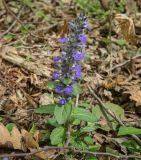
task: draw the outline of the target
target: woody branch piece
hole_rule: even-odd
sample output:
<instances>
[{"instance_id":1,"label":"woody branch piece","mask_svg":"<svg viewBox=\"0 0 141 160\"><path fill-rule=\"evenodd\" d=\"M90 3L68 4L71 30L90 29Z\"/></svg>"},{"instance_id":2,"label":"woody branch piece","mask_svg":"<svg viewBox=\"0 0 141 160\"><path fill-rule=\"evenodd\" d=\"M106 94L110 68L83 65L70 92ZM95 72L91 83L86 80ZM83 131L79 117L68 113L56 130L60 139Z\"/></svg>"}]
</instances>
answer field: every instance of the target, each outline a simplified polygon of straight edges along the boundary
<instances>
[{"instance_id":1,"label":"woody branch piece","mask_svg":"<svg viewBox=\"0 0 141 160\"><path fill-rule=\"evenodd\" d=\"M4 154L0 155L0 158L9 157L28 157L36 154L43 151L47 151L53 149L55 149L59 151L60 150L61 152L65 152L65 150L69 150L75 153L79 153L88 154L95 156L99 156L100 158L100 156L111 157L116 158L118 160L125 159L129 159L134 158L141 159L141 156L129 155L119 155L119 156L114 154L102 152L93 152L85 150L77 150L71 147L59 147L49 146L45 146L45 147L38 150L35 150L29 153L20 153Z\"/></svg>"}]
</instances>

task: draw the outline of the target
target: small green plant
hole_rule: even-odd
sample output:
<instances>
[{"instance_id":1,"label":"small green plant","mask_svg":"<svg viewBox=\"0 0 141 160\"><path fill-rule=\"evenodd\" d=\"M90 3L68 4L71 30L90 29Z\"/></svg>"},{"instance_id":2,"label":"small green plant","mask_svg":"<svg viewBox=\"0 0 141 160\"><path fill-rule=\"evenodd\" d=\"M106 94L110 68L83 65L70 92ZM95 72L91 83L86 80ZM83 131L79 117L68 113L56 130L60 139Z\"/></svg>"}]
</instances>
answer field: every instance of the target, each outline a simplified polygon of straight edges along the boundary
<instances>
[{"instance_id":1,"label":"small green plant","mask_svg":"<svg viewBox=\"0 0 141 160\"><path fill-rule=\"evenodd\" d=\"M42 9L38 10L35 12L36 16L45 20L46 21L50 20L49 19L49 17L45 14L44 10L40 10Z\"/></svg>"},{"instance_id":2,"label":"small green plant","mask_svg":"<svg viewBox=\"0 0 141 160\"><path fill-rule=\"evenodd\" d=\"M27 25L22 26L21 25L20 30L22 34L27 34L29 31L30 27L27 23Z\"/></svg>"},{"instance_id":3,"label":"small green plant","mask_svg":"<svg viewBox=\"0 0 141 160\"><path fill-rule=\"evenodd\" d=\"M99 0L74 0L79 6L80 8L88 14L102 20L106 19L109 13L105 11L101 8L101 4L100 4Z\"/></svg>"},{"instance_id":4,"label":"small green plant","mask_svg":"<svg viewBox=\"0 0 141 160\"><path fill-rule=\"evenodd\" d=\"M23 4L28 7L32 7L33 1L31 0L21 0L22 4Z\"/></svg>"}]
</instances>

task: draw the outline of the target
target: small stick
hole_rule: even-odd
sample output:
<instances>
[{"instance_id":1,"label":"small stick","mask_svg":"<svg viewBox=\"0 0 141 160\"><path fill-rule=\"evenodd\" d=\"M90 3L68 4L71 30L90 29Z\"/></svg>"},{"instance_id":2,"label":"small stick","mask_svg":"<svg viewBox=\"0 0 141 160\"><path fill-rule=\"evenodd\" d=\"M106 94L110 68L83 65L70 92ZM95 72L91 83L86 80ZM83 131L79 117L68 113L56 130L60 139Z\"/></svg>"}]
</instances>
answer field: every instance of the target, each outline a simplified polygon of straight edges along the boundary
<instances>
[{"instance_id":1,"label":"small stick","mask_svg":"<svg viewBox=\"0 0 141 160\"><path fill-rule=\"evenodd\" d=\"M115 69L123 66L130 62L132 60L139 58L141 58L141 54L139 54L133 57L129 60L125 61L124 62L117 65L110 69L110 71L116 70Z\"/></svg>"},{"instance_id":2,"label":"small stick","mask_svg":"<svg viewBox=\"0 0 141 160\"><path fill-rule=\"evenodd\" d=\"M10 9L5 1L6 0L2 0L2 2L7 12L9 12L13 17L14 18L18 21L16 22L19 22L22 26L22 21L18 18L20 17L16 17L16 16L11 9Z\"/></svg>"},{"instance_id":3,"label":"small stick","mask_svg":"<svg viewBox=\"0 0 141 160\"><path fill-rule=\"evenodd\" d=\"M68 149L73 152L75 153L79 153L90 154L94 156L101 156L112 157L120 160L123 159L127 159L134 158L141 159L141 156L129 155L118 155L120 156L111 153L99 152L93 152L86 150L79 150L75 149L72 147L61 147L49 146L45 146L45 147L38 150L35 150L29 153L18 153L4 154L0 155L0 158L7 157L28 157L36 154L43 151L47 151L53 149L60 150L65 152L66 149Z\"/></svg>"},{"instance_id":4,"label":"small stick","mask_svg":"<svg viewBox=\"0 0 141 160\"><path fill-rule=\"evenodd\" d=\"M14 21L13 22L6 31L4 31L1 35L0 33L0 38L1 38L6 34L14 27L17 22L17 19ZM21 7L17 16L17 18L20 18L22 12L24 8L23 6L22 9Z\"/></svg>"}]
</instances>

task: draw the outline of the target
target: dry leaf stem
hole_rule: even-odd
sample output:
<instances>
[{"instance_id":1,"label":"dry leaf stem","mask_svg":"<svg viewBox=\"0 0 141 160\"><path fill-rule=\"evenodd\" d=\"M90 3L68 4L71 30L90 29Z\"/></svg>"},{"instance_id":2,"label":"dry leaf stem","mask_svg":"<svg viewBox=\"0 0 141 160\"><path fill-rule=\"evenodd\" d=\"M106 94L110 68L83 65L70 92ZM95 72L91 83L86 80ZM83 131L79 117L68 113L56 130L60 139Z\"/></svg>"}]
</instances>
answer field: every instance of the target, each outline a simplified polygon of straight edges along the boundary
<instances>
[{"instance_id":1,"label":"dry leaf stem","mask_svg":"<svg viewBox=\"0 0 141 160\"><path fill-rule=\"evenodd\" d=\"M10 30L14 27L18 20L16 19L15 19L12 24L11 24L7 30L0 34L0 38L1 38L6 34L9 32L10 32ZM19 19L23 11L24 7L24 6L20 8L18 13L17 18Z\"/></svg>"},{"instance_id":2,"label":"dry leaf stem","mask_svg":"<svg viewBox=\"0 0 141 160\"><path fill-rule=\"evenodd\" d=\"M139 54L135 56L130 59L123 62L115 66L110 69L112 71L115 69L123 66L130 62L132 60L139 58L141 58L141 54Z\"/></svg>"},{"instance_id":3,"label":"dry leaf stem","mask_svg":"<svg viewBox=\"0 0 141 160\"><path fill-rule=\"evenodd\" d=\"M134 158L141 159L141 156L129 155L119 155L119 156L114 154L102 152L93 152L85 150L77 150L71 147L59 147L49 146L45 146L45 147L38 150L35 150L29 153L18 153L6 154L2 154L1 153L0 158L9 157L28 157L43 151L47 151L53 149L60 150L62 152L64 151L65 153L65 150L69 150L75 153L92 154L90 155L97 156L102 156L111 157L121 160L121 159L125 159Z\"/></svg>"}]
</instances>

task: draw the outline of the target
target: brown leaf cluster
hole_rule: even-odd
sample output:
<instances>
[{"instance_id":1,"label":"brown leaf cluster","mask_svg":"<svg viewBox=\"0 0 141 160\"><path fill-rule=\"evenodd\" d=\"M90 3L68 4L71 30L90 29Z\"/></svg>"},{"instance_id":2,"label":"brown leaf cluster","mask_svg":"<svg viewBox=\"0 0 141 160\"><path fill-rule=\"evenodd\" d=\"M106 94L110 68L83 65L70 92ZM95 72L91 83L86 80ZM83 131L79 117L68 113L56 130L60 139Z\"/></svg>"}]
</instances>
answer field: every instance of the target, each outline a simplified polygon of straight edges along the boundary
<instances>
[{"instance_id":1,"label":"brown leaf cluster","mask_svg":"<svg viewBox=\"0 0 141 160\"><path fill-rule=\"evenodd\" d=\"M115 18L118 22L119 24L119 26L121 33L126 41L132 44L135 44L137 40L137 37L135 32L135 28L133 20L124 14L117 14L116 13Z\"/></svg>"},{"instance_id":2,"label":"brown leaf cluster","mask_svg":"<svg viewBox=\"0 0 141 160\"><path fill-rule=\"evenodd\" d=\"M129 90L125 92L129 94L130 94L130 99L141 104L141 90L140 86L136 85L132 86L131 86L127 89Z\"/></svg>"},{"instance_id":3,"label":"brown leaf cluster","mask_svg":"<svg viewBox=\"0 0 141 160\"><path fill-rule=\"evenodd\" d=\"M38 137L37 134L39 134L39 131L34 138L32 135L32 134L27 131L23 129L22 128L20 132L17 128L18 127L14 127L10 133L7 128L1 123L0 124L0 147L7 148L9 148L21 150L25 152L28 150L30 150L30 152L40 149L37 138ZM50 152L41 151L41 152L35 154L38 158L46 160L50 158L47 158L52 155L49 155Z\"/></svg>"}]
</instances>

